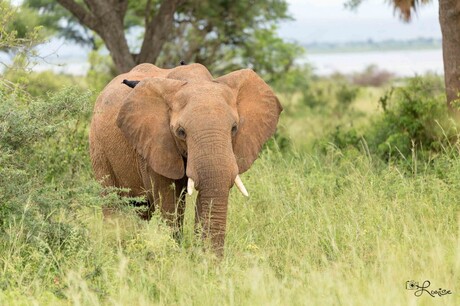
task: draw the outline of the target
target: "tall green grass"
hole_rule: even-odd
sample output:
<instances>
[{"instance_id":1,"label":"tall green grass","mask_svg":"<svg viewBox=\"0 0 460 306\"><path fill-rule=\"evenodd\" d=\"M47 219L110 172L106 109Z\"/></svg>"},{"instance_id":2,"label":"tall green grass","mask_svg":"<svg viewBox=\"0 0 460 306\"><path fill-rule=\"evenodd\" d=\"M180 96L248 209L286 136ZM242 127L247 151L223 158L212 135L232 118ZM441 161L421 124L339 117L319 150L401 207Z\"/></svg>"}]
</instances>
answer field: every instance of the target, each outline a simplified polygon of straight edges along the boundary
<instances>
[{"instance_id":1,"label":"tall green grass","mask_svg":"<svg viewBox=\"0 0 460 306\"><path fill-rule=\"evenodd\" d=\"M225 256L221 261L203 249L202 242L194 233L194 198L188 198L183 240L174 241L171 231L157 214L148 222L140 220L126 199L120 199L113 190L104 191L91 177L87 143L88 108L91 97L75 90L67 90L42 99L20 104L7 92L0 113L4 133L1 138L0 201L0 305L323 305L460 305L460 157L458 144L447 145L438 156L429 160L411 159L411 171L392 163L387 163L365 150L350 148L341 150L332 144L324 151L308 151L287 147L281 150L274 144L267 146L252 168L242 176L251 197L245 198L236 190L232 190L229 205ZM407 280L431 280L431 289L451 289L453 294L434 298L425 293L419 298L405 288ZM114 206L116 213L104 219L102 213L103 206Z\"/></svg>"},{"instance_id":2,"label":"tall green grass","mask_svg":"<svg viewBox=\"0 0 460 306\"><path fill-rule=\"evenodd\" d=\"M442 180L434 173L427 172L408 177L392 167L376 169L370 159L362 154L334 151L323 157L304 155L284 156L276 152L266 152L243 178L251 193L249 200L232 190L229 213L225 258L220 262L201 248L200 240L193 235L193 202L188 204L184 238L181 244L173 240L170 231L156 215L150 223L139 220L131 209L123 209L114 217L104 221L100 206L74 205L55 216L55 221L62 226L48 229L61 238L59 247L54 247L40 237L28 237L24 227L25 219L19 219L9 224L2 240L1 257L2 280L0 294L1 304L53 304L70 303L83 305L126 304L144 305L159 304L201 305L216 304L244 305L331 304L362 305L431 304L435 301L447 305L458 305L460 301L458 293L460 274L459 208L460 192L460 160L448 160L449 166L440 164L445 176ZM405 282L412 279L420 281L431 280L433 290L441 287L453 290L453 295L435 298L425 295L417 298L405 286ZM87 196L79 195L77 201L96 201ZM46 238L48 226L46 219L41 225ZM28 239L38 239L39 243L29 243ZM69 209L75 210L73 214L67 215Z\"/></svg>"}]
</instances>

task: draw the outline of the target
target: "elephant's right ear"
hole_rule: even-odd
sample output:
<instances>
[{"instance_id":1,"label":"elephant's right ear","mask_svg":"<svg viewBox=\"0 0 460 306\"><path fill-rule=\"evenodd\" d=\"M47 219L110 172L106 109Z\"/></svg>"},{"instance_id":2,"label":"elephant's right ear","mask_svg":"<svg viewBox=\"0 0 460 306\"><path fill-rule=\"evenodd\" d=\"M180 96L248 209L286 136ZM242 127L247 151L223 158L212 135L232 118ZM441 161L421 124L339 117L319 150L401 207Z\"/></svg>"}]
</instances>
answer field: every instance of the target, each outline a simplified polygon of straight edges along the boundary
<instances>
[{"instance_id":1,"label":"elephant's right ear","mask_svg":"<svg viewBox=\"0 0 460 306\"><path fill-rule=\"evenodd\" d=\"M119 112L117 119L117 124L128 141L147 162L152 169L159 174L172 179L181 179L185 174L185 169L182 157L178 151L172 134L169 125L170 119L168 102L170 102L175 94L186 82L176 80L160 78L148 78L139 82L127 97Z\"/></svg>"}]
</instances>

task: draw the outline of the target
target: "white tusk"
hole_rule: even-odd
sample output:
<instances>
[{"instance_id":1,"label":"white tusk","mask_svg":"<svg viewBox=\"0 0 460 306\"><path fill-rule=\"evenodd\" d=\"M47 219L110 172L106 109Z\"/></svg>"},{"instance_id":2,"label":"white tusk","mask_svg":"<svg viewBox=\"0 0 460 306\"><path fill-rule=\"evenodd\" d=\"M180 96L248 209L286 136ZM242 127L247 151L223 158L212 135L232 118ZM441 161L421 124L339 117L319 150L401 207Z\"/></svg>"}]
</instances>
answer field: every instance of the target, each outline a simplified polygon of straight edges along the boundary
<instances>
[{"instance_id":1,"label":"white tusk","mask_svg":"<svg viewBox=\"0 0 460 306\"><path fill-rule=\"evenodd\" d=\"M243 195L247 197L249 196L249 195L240 177L239 176L238 174L235 179L235 183L238 188Z\"/></svg>"},{"instance_id":2,"label":"white tusk","mask_svg":"<svg viewBox=\"0 0 460 306\"><path fill-rule=\"evenodd\" d=\"M194 181L190 178L188 178L187 191L188 194L191 195L193 194L194 187L195 185Z\"/></svg>"}]
</instances>

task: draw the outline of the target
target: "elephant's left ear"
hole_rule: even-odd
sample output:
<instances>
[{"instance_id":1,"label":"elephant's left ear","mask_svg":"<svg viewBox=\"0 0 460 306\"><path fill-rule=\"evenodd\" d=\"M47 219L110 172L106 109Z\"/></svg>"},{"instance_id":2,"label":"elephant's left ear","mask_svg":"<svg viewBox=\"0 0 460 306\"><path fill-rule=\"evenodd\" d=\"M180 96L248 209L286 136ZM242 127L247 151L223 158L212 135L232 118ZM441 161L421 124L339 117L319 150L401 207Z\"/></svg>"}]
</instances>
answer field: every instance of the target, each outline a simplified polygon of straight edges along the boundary
<instances>
[{"instance_id":1,"label":"elephant's left ear","mask_svg":"<svg viewBox=\"0 0 460 306\"><path fill-rule=\"evenodd\" d=\"M275 132L280 113L283 109L273 91L253 70L247 69L243 69L231 73L216 79L216 81L227 85L234 90L237 101L237 107L240 120L237 133L233 143L235 155L239 169L239 174L247 171L257 157L263 145Z\"/></svg>"}]
</instances>

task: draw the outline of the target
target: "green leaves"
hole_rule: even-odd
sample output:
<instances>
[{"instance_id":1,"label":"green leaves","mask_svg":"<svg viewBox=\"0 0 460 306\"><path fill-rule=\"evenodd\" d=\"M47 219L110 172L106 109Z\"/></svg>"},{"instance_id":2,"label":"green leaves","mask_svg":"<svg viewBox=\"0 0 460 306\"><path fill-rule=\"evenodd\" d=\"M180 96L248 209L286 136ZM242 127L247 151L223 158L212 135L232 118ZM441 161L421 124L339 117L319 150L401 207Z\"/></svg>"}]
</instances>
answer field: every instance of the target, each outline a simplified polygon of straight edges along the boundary
<instances>
[{"instance_id":1,"label":"green leaves","mask_svg":"<svg viewBox=\"0 0 460 306\"><path fill-rule=\"evenodd\" d=\"M438 77L430 76L423 78L418 77L409 79L406 85L402 87L394 89L394 93L390 99L383 99L385 107L383 116L375 122L374 126L371 130L368 138L369 142L377 147L378 154L387 160L392 155L397 158L403 157L408 158L412 156L412 149L420 149L422 154L423 150L430 151L438 151L442 142L449 141L442 128L447 126L448 114L441 80Z\"/></svg>"},{"instance_id":2,"label":"green leaves","mask_svg":"<svg viewBox=\"0 0 460 306\"><path fill-rule=\"evenodd\" d=\"M13 53L22 58L33 54L33 47L42 42L44 38L44 34L43 27L39 25L38 19L36 15L26 8L20 9L12 6L7 2L0 2L0 14L1 18L0 23L0 51Z\"/></svg>"},{"instance_id":3,"label":"green leaves","mask_svg":"<svg viewBox=\"0 0 460 306\"><path fill-rule=\"evenodd\" d=\"M46 139L58 131L58 128L67 124L69 119L74 118L75 115L82 116L88 116L90 107L88 101L91 94L88 92L84 95L75 88L68 88L57 93L49 96L45 100L39 99L33 99L29 100L23 96L23 92L19 90L9 94L5 89L1 89L0 93L2 101L0 105L0 145L4 148L12 150L17 150L24 149L35 144L41 140Z\"/></svg>"},{"instance_id":4,"label":"green leaves","mask_svg":"<svg viewBox=\"0 0 460 306\"><path fill-rule=\"evenodd\" d=\"M206 66L214 75L221 75L242 68L252 68L268 82L273 82L283 77L283 73L291 70L294 59L302 54L303 49L295 43L283 41L276 33L277 23L282 20L290 19L287 13L287 2L282 0L249 1L245 0L233 1L195 1L188 1L180 8L172 38L165 46L157 62L158 66L167 66L182 60L186 62L197 62Z\"/></svg>"},{"instance_id":5,"label":"green leaves","mask_svg":"<svg viewBox=\"0 0 460 306\"><path fill-rule=\"evenodd\" d=\"M295 59L303 53L302 48L293 42L285 42L276 34L276 28L279 21L290 19L287 11L288 3L284 0L271 0L255 1L243 0L231 1L223 0L215 1L189 0L184 2L177 8L174 18L173 28L170 33L162 33L168 39L155 63L159 66L169 67L178 63L181 59L188 63L197 62L207 66L209 70L218 76L240 68L254 68L266 81L273 82L281 78L283 74L290 70ZM75 17L54 1L46 0L26 0L22 7L35 10L36 14L34 18L39 20L48 30L70 41L92 46L94 51L99 48L96 34L79 24ZM131 56L136 60L147 25L156 18L161 4L161 0L142 0L140 1L129 1L123 20L127 40L131 51ZM82 1L76 1L89 12L91 7L85 5Z\"/></svg>"},{"instance_id":6,"label":"green leaves","mask_svg":"<svg viewBox=\"0 0 460 306\"><path fill-rule=\"evenodd\" d=\"M241 51L241 57L244 66L250 67L263 76L266 81L270 83L283 79L285 74L294 66L294 60L303 54L305 50L300 46L294 43L289 43L284 41L279 37L277 35L275 26L271 26L270 28L264 28L255 30L250 34L252 34L244 44L244 47Z\"/></svg>"},{"instance_id":7,"label":"green leaves","mask_svg":"<svg viewBox=\"0 0 460 306\"><path fill-rule=\"evenodd\" d=\"M21 6L22 11L25 9L35 13L33 18L38 19L40 25L41 25L47 30L47 36L55 35L59 37L62 37L68 40L82 45L86 45L94 47L94 36L91 32L81 26L76 18L54 0L24 0ZM84 1L75 1L81 3Z\"/></svg>"}]
</instances>

